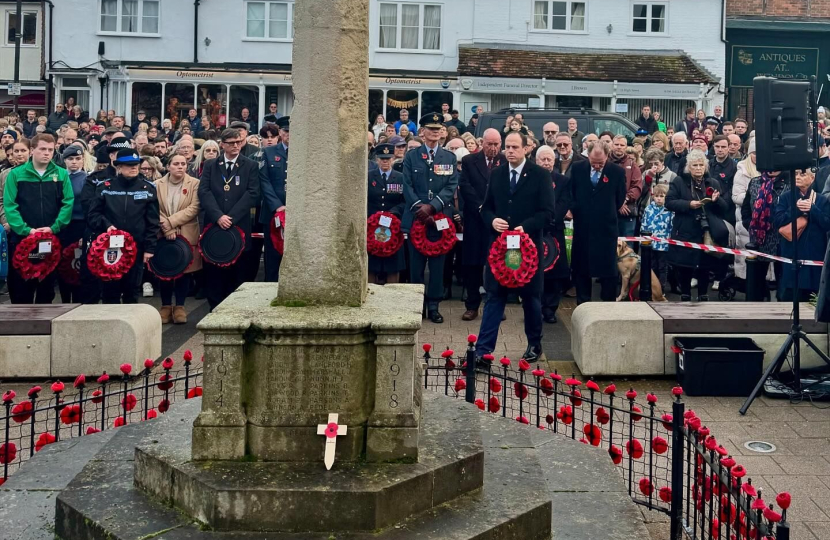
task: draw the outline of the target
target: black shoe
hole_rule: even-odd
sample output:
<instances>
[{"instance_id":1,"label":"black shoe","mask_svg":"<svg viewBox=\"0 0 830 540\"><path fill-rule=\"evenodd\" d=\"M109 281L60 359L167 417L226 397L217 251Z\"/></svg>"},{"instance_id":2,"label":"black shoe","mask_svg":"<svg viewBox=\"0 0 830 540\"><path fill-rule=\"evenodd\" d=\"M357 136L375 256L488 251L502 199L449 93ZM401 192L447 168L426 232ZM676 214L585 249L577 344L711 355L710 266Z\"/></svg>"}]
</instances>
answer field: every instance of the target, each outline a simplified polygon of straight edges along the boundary
<instances>
[{"instance_id":1,"label":"black shoe","mask_svg":"<svg viewBox=\"0 0 830 540\"><path fill-rule=\"evenodd\" d=\"M681 295L680 301L683 302L690 302L691 300L691 296L689 295Z\"/></svg>"},{"instance_id":2,"label":"black shoe","mask_svg":"<svg viewBox=\"0 0 830 540\"><path fill-rule=\"evenodd\" d=\"M555 312L553 313L549 313L544 315L543 318L545 323L552 324L556 324L558 321Z\"/></svg>"},{"instance_id":3,"label":"black shoe","mask_svg":"<svg viewBox=\"0 0 830 540\"><path fill-rule=\"evenodd\" d=\"M529 363L538 362L540 361L542 353L541 345L528 345L526 350L522 357Z\"/></svg>"},{"instance_id":4,"label":"black shoe","mask_svg":"<svg viewBox=\"0 0 830 540\"><path fill-rule=\"evenodd\" d=\"M700 295L698 298L698 302L708 302L709 300L709 299L708 295Z\"/></svg>"},{"instance_id":5,"label":"black shoe","mask_svg":"<svg viewBox=\"0 0 830 540\"><path fill-rule=\"evenodd\" d=\"M432 322L438 324L440 324L444 322L444 318L443 317L438 310L430 310L428 314L428 319Z\"/></svg>"}]
</instances>

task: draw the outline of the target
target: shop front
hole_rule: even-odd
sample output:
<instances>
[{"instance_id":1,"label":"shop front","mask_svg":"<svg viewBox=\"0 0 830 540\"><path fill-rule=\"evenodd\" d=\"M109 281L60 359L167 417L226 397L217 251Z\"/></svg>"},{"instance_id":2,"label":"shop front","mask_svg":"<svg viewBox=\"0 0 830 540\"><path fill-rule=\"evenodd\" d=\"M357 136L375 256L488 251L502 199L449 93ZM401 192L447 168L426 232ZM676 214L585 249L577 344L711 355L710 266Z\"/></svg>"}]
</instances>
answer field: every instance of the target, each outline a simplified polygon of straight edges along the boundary
<instances>
[{"instance_id":1,"label":"shop front","mask_svg":"<svg viewBox=\"0 0 830 540\"><path fill-rule=\"evenodd\" d=\"M369 80L369 122L373 124L377 116L382 114L387 122L394 122L399 120L401 111L405 109L409 112L409 119L416 123L421 116L430 112L441 111L442 104L447 103L451 109L456 107L453 91L457 85L456 78L425 78L409 76L387 76L372 74Z\"/></svg>"},{"instance_id":2,"label":"shop front","mask_svg":"<svg viewBox=\"0 0 830 540\"><path fill-rule=\"evenodd\" d=\"M810 80L812 76L817 76L819 88L825 89L820 93L819 103L830 109L830 101L827 90L830 85L830 55L820 53L830 48L830 28L825 25L789 21L727 20L727 53L726 78L728 91L727 116L745 118L752 124L754 116L753 105L753 78L763 76L794 80Z\"/></svg>"}]
</instances>

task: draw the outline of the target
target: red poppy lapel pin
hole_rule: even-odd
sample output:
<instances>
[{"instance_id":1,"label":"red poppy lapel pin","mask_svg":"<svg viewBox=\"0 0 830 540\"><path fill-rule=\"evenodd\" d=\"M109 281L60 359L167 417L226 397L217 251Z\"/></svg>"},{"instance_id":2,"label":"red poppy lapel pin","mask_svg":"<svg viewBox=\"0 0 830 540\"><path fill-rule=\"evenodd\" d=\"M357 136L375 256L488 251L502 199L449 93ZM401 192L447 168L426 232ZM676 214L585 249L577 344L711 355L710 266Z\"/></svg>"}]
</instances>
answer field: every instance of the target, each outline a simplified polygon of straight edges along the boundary
<instances>
[{"instance_id":1,"label":"red poppy lapel pin","mask_svg":"<svg viewBox=\"0 0 830 540\"><path fill-rule=\"evenodd\" d=\"M106 181L108 182L104 182L104 185L108 187L111 185L110 182Z\"/></svg>"},{"instance_id":2,"label":"red poppy lapel pin","mask_svg":"<svg viewBox=\"0 0 830 540\"><path fill-rule=\"evenodd\" d=\"M182 194L185 195L188 193L187 189L185 188L182 189Z\"/></svg>"},{"instance_id":3,"label":"red poppy lapel pin","mask_svg":"<svg viewBox=\"0 0 830 540\"><path fill-rule=\"evenodd\" d=\"M725 176L725 173L720 173L720 177L723 178L725 178L726 174Z\"/></svg>"},{"instance_id":4,"label":"red poppy lapel pin","mask_svg":"<svg viewBox=\"0 0 830 540\"><path fill-rule=\"evenodd\" d=\"M281 157L279 156L275 156L275 162L279 162L281 161Z\"/></svg>"},{"instance_id":5,"label":"red poppy lapel pin","mask_svg":"<svg viewBox=\"0 0 830 540\"><path fill-rule=\"evenodd\" d=\"M608 183L609 181L608 177L604 175L602 179L603 183Z\"/></svg>"},{"instance_id":6,"label":"red poppy lapel pin","mask_svg":"<svg viewBox=\"0 0 830 540\"><path fill-rule=\"evenodd\" d=\"M375 181L373 181L372 184L373 187L377 187L375 186L377 185Z\"/></svg>"},{"instance_id":7,"label":"red poppy lapel pin","mask_svg":"<svg viewBox=\"0 0 830 540\"><path fill-rule=\"evenodd\" d=\"M423 153L422 155L422 159L427 160L425 159L429 159L428 158L427 154Z\"/></svg>"}]
</instances>

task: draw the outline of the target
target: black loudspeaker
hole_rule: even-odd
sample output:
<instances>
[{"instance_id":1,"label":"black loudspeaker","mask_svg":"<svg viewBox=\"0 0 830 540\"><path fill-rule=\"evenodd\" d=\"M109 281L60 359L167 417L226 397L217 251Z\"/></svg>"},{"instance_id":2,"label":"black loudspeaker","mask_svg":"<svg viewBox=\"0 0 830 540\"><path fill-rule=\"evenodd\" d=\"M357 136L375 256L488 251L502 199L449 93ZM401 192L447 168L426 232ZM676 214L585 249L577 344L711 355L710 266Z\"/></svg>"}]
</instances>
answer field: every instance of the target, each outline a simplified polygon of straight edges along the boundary
<instances>
[{"instance_id":1,"label":"black loudspeaker","mask_svg":"<svg viewBox=\"0 0 830 540\"><path fill-rule=\"evenodd\" d=\"M812 83L808 81L785 80L766 77L755 77L754 82L754 102L756 153L756 167L762 171L786 171L814 167L815 157L811 142L811 128L809 120L811 112L810 100Z\"/></svg>"},{"instance_id":2,"label":"black loudspeaker","mask_svg":"<svg viewBox=\"0 0 830 540\"><path fill-rule=\"evenodd\" d=\"M98 55L100 56L104 56L105 54L105 42L103 41L99 41L98 46Z\"/></svg>"}]
</instances>

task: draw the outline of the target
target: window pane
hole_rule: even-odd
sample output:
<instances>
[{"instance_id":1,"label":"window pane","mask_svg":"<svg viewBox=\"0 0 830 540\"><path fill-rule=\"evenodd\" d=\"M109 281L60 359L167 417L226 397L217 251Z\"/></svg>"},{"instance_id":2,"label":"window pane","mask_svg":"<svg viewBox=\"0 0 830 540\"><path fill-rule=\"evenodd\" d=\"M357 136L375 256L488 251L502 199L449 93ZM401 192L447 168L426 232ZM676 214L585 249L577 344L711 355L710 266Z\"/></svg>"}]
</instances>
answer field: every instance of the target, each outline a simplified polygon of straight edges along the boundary
<instances>
[{"instance_id":1,"label":"window pane","mask_svg":"<svg viewBox=\"0 0 830 540\"><path fill-rule=\"evenodd\" d=\"M247 22L246 33L247 37L260 38L265 38L265 4L258 2L255 3L251 2L247 4Z\"/></svg>"},{"instance_id":2,"label":"window pane","mask_svg":"<svg viewBox=\"0 0 830 540\"><path fill-rule=\"evenodd\" d=\"M36 45L37 13L25 13L23 19L23 24L22 45Z\"/></svg>"},{"instance_id":3,"label":"window pane","mask_svg":"<svg viewBox=\"0 0 830 540\"><path fill-rule=\"evenodd\" d=\"M117 0L102 0L101 5L101 31L113 32L117 31Z\"/></svg>"},{"instance_id":4,"label":"window pane","mask_svg":"<svg viewBox=\"0 0 830 540\"><path fill-rule=\"evenodd\" d=\"M288 38L288 5L284 3L271 3L270 8L269 38L284 39Z\"/></svg>"},{"instance_id":5,"label":"window pane","mask_svg":"<svg viewBox=\"0 0 830 540\"><path fill-rule=\"evenodd\" d=\"M138 32L138 0L122 0L121 32Z\"/></svg>"},{"instance_id":6,"label":"window pane","mask_svg":"<svg viewBox=\"0 0 830 540\"><path fill-rule=\"evenodd\" d=\"M633 22L633 31L636 32L646 32L647 30L647 23L646 19L635 19Z\"/></svg>"},{"instance_id":7,"label":"window pane","mask_svg":"<svg viewBox=\"0 0 830 540\"><path fill-rule=\"evenodd\" d=\"M571 26L570 30L575 31L585 31L585 4L580 2L576 2L572 3L572 7L571 12L572 16L571 21Z\"/></svg>"},{"instance_id":8,"label":"window pane","mask_svg":"<svg viewBox=\"0 0 830 540\"><path fill-rule=\"evenodd\" d=\"M441 45L440 42L441 15L441 6L424 6L424 24L423 49L430 50L439 50Z\"/></svg>"},{"instance_id":9,"label":"window pane","mask_svg":"<svg viewBox=\"0 0 830 540\"><path fill-rule=\"evenodd\" d=\"M646 18L647 14L648 6L644 4L633 4L633 17L638 18Z\"/></svg>"},{"instance_id":10,"label":"window pane","mask_svg":"<svg viewBox=\"0 0 830 540\"><path fill-rule=\"evenodd\" d=\"M651 22L651 32L660 33L665 32L664 27L665 19L653 19Z\"/></svg>"},{"instance_id":11,"label":"window pane","mask_svg":"<svg viewBox=\"0 0 830 540\"><path fill-rule=\"evenodd\" d=\"M379 48L396 48L397 44L397 4L380 4L380 27Z\"/></svg>"},{"instance_id":12,"label":"window pane","mask_svg":"<svg viewBox=\"0 0 830 540\"><path fill-rule=\"evenodd\" d=\"M402 5L401 49L418 49L418 44L420 5Z\"/></svg>"},{"instance_id":13,"label":"window pane","mask_svg":"<svg viewBox=\"0 0 830 540\"><path fill-rule=\"evenodd\" d=\"M554 30L567 30L567 17L563 16L553 16L551 19L551 28Z\"/></svg>"},{"instance_id":14,"label":"window pane","mask_svg":"<svg viewBox=\"0 0 830 540\"><path fill-rule=\"evenodd\" d=\"M662 5L652 5L652 13L651 32L659 32L661 33L665 31L665 12L666 6Z\"/></svg>"},{"instance_id":15,"label":"window pane","mask_svg":"<svg viewBox=\"0 0 830 540\"><path fill-rule=\"evenodd\" d=\"M534 5L534 20L533 29L548 29L548 0L543 0L541 1L536 1Z\"/></svg>"},{"instance_id":16,"label":"window pane","mask_svg":"<svg viewBox=\"0 0 830 540\"><path fill-rule=\"evenodd\" d=\"M567 2L552 2L552 14L555 16L563 16L567 14Z\"/></svg>"}]
</instances>

